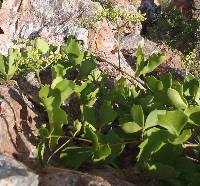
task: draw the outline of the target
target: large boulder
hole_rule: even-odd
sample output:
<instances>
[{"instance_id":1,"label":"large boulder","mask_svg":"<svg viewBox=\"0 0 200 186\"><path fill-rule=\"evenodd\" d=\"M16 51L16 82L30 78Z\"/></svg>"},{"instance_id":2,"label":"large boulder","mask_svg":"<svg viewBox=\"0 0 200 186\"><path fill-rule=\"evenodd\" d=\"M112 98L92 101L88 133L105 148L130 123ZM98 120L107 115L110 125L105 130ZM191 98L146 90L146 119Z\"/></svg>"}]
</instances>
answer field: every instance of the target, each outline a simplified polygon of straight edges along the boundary
<instances>
[{"instance_id":1,"label":"large boulder","mask_svg":"<svg viewBox=\"0 0 200 186\"><path fill-rule=\"evenodd\" d=\"M1 6L0 13L0 27L4 34L9 37L10 40L21 38L33 38L37 36L40 36L44 38L50 43L61 43L64 41L64 37L68 35L74 35L78 40L82 40L86 45L87 41L88 33L87 29L81 28L78 23L78 20L81 20L82 17L85 16L89 17L94 15L95 11L101 7L99 3L92 2L91 0L84 0L86 1L78 0L59 0L55 1L47 0L29 0L25 1L21 0L4 0Z\"/></svg>"},{"instance_id":2,"label":"large boulder","mask_svg":"<svg viewBox=\"0 0 200 186\"><path fill-rule=\"evenodd\" d=\"M34 173L21 163L7 156L3 155L0 154L0 185L3 186L38 186L39 182L39 176Z\"/></svg>"}]
</instances>

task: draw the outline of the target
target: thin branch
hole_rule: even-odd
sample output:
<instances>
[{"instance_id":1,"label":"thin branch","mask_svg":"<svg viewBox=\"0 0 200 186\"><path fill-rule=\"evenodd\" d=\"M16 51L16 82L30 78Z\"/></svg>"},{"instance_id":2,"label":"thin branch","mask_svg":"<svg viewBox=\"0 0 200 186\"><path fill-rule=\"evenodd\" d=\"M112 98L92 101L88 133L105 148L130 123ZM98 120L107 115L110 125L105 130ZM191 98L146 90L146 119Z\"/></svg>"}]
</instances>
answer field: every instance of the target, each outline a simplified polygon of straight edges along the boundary
<instances>
[{"instance_id":1,"label":"thin branch","mask_svg":"<svg viewBox=\"0 0 200 186\"><path fill-rule=\"evenodd\" d=\"M146 91L147 89L143 81L139 78L132 77L134 76L128 72L121 69L119 69L119 67L111 62L96 56L96 58L100 61L105 62L112 66L117 70L121 72L123 74L127 76L126 78L133 84L137 86L141 89Z\"/></svg>"}]
</instances>

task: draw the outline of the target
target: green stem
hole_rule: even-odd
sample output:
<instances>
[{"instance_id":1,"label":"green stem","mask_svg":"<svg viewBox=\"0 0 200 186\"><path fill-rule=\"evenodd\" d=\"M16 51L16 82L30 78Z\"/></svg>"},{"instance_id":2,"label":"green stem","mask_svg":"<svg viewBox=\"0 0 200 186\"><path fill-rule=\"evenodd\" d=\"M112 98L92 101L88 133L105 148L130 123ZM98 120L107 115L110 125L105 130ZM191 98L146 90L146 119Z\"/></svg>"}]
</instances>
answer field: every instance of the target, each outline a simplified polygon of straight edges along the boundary
<instances>
[{"instance_id":1,"label":"green stem","mask_svg":"<svg viewBox=\"0 0 200 186\"><path fill-rule=\"evenodd\" d=\"M40 87L42 87L42 85L40 77L40 70L38 68L36 71L36 74Z\"/></svg>"},{"instance_id":2,"label":"green stem","mask_svg":"<svg viewBox=\"0 0 200 186\"><path fill-rule=\"evenodd\" d=\"M183 146L182 144L183 148L192 148L199 147L199 144L183 144Z\"/></svg>"}]
</instances>

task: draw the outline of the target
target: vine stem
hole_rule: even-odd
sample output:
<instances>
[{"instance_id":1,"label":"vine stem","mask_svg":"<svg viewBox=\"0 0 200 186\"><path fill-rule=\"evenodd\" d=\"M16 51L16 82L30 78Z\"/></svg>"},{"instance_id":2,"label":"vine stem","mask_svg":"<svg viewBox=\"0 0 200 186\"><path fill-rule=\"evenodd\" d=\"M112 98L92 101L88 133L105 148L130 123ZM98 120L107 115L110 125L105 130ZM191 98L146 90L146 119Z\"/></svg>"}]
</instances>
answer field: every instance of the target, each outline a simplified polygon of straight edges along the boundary
<instances>
[{"instance_id":1,"label":"vine stem","mask_svg":"<svg viewBox=\"0 0 200 186\"><path fill-rule=\"evenodd\" d=\"M133 75L128 72L121 69L119 70L119 67L111 62L105 59L100 58L96 56L97 60L98 58L100 62L101 61L107 63L116 69L118 69L121 73L127 76L126 78L133 84L137 86L141 89L145 91L147 90L147 89L144 82L139 78L135 78Z\"/></svg>"},{"instance_id":2,"label":"vine stem","mask_svg":"<svg viewBox=\"0 0 200 186\"><path fill-rule=\"evenodd\" d=\"M50 161L54 155L68 144L73 138L71 138L68 140L62 145L54 151L48 159L47 162L48 165Z\"/></svg>"},{"instance_id":3,"label":"vine stem","mask_svg":"<svg viewBox=\"0 0 200 186\"><path fill-rule=\"evenodd\" d=\"M199 147L199 144L183 144L183 146L182 144L183 148L192 148Z\"/></svg>"},{"instance_id":4,"label":"vine stem","mask_svg":"<svg viewBox=\"0 0 200 186\"><path fill-rule=\"evenodd\" d=\"M67 141L54 151L50 157L48 158L47 163L48 164L54 155L67 145L74 137L75 139L76 134L77 136L78 131L76 131L71 138L67 140Z\"/></svg>"}]
</instances>

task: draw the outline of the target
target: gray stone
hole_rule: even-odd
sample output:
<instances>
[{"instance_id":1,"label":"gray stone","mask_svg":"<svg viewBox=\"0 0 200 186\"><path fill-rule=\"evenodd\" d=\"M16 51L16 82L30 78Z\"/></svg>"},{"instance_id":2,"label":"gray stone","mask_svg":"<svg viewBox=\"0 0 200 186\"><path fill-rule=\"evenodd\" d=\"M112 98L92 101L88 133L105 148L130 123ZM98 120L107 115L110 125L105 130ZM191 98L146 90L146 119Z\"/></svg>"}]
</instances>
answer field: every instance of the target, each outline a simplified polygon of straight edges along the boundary
<instances>
[{"instance_id":1,"label":"gray stone","mask_svg":"<svg viewBox=\"0 0 200 186\"><path fill-rule=\"evenodd\" d=\"M39 182L38 175L37 175L28 169L26 166L19 162L9 157L4 155L0 155L0 185L3 186L38 186Z\"/></svg>"},{"instance_id":2,"label":"gray stone","mask_svg":"<svg viewBox=\"0 0 200 186\"><path fill-rule=\"evenodd\" d=\"M15 39L22 38L27 39L34 38L40 36L47 40L49 43L56 44L62 44L66 36L72 35L78 40L83 41L84 46L87 50L88 30L81 27L79 22L83 16L91 17L95 14L96 10L101 8L100 4L89 0L81 1L83 0L58 0L54 1L50 0L31 0L27 1L19 0L5 0L2 5L2 7L0 10L0 27L4 33L9 39L8 41ZM1 51L5 51L1 45L0 47ZM5 46L6 50L8 48Z\"/></svg>"},{"instance_id":3,"label":"gray stone","mask_svg":"<svg viewBox=\"0 0 200 186\"><path fill-rule=\"evenodd\" d=\"M122 38L121 48L122 52L126 54L127 55L134 55L136 51L139 46L142 47L144 47L144 39L141 35L133 33L130 34Z\"/></svg>"}]
</instances>

